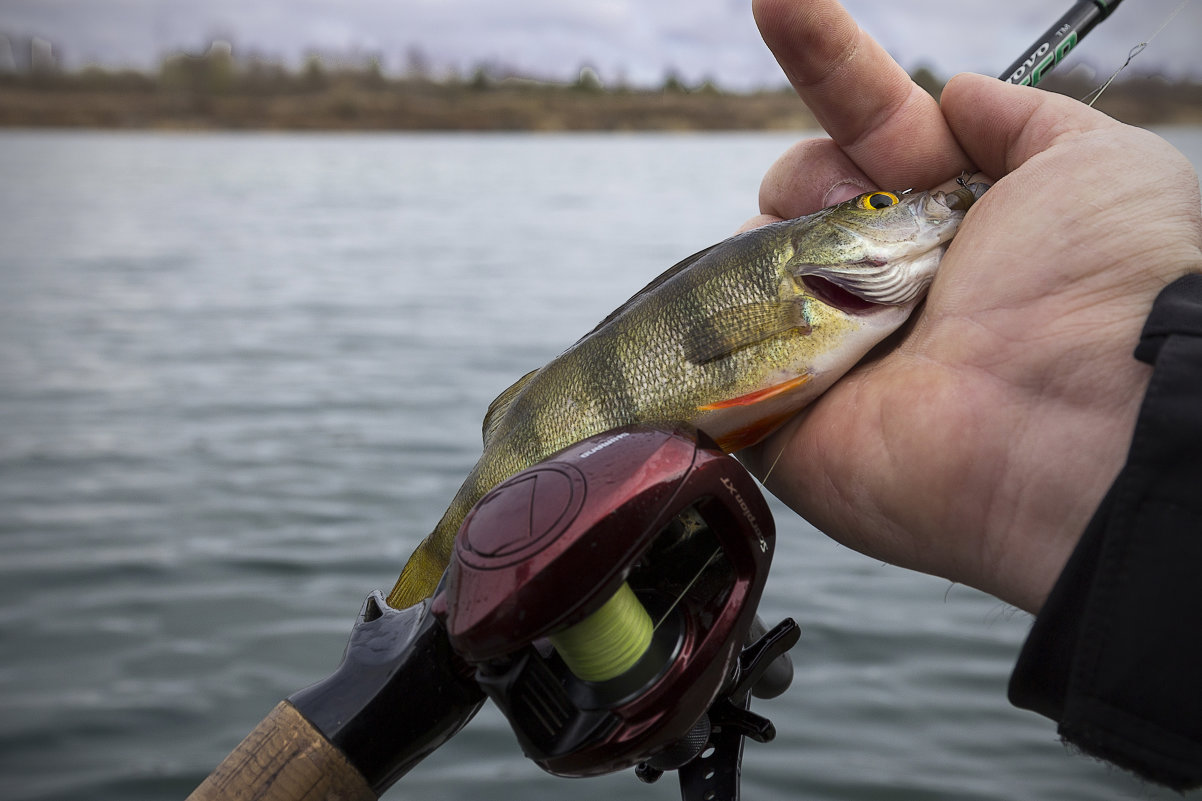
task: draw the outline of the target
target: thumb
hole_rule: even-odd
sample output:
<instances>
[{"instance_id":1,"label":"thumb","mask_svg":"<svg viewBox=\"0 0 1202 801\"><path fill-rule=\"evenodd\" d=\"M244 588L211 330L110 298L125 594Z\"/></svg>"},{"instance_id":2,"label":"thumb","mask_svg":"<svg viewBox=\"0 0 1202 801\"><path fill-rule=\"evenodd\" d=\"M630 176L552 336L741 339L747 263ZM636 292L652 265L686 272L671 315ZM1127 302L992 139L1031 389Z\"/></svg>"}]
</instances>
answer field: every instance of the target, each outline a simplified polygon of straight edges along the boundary
<instances>
[{"instance_id":1,"label":"thumb","mask_svg":"<svg viewBox=\"0 0 1202 801\"><path fill-rule=\"evenodd\" d=\"M980 75L960 74L949 80L941 95L941 108L954 136L979 170L999 178L1013 171L1034 156L1048 149L1061 140L1111 128L1122 127L1120 123L1076 100L1040 89L1013 85Z\"/></svg>"}]
</instances>

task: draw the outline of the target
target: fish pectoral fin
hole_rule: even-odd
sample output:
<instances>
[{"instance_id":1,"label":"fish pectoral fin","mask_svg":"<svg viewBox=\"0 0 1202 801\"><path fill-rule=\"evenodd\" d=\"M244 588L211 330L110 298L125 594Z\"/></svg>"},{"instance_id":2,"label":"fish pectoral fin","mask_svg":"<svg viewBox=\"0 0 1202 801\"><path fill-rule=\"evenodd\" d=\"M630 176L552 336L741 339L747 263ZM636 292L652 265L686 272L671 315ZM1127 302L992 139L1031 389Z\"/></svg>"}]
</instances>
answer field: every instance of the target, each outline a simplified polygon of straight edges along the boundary
<instances>
[{"instance_id":1,"label":"fish pectoral fin","mask_svg":"<svg viewBox=\"0 0 1202 801\"><path fill-rule=\"evenodd\" d=\"M687 332L684 343L685 357L694 364L701 365L730 355L741 349L769 340L791 331L799 331L804 334L811 330L804 317L802 303L794 300L745 304L722 309L700 320Z\"/></svg>"},{"instance_id":2,"label":"fish pectoral fin","mask_svg":"<svg viewBox=\"0 0 1202 801\"><path fill-rule=\"evenodd\" d=\"M733 398L698 407L699 411L710 411L735 407L752 405L777 396L807 383L812 378L811 374L806 373L778 384Z\"/></svg>"},{"instance_id":3,"label":"fish pectoral fin","mask_svg":"<svg viewBox=\"0 0 1202 801\"><path fill-rule=\"evenodd\" d=\"M487 445L495 429L503 418L519 393L526 384L541 368L529 372L520 378L513 384L501 392L490 404L483 421L482 430L483 441Z\"/></svg>"}]
</instances>

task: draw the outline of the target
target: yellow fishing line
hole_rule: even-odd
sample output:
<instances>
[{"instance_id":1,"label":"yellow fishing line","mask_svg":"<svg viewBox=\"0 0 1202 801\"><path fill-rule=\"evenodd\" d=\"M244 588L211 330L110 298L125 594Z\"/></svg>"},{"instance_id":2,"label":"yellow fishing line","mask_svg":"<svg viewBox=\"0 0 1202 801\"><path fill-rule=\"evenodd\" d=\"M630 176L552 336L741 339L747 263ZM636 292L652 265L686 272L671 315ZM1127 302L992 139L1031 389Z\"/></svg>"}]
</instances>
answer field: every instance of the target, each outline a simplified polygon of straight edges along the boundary
<instances>
[{"instance_id":1,"label":"yellow fishing line","mask_svg":"<svg viewBox=\"0 0 1202 801\"><path fill-rule=\"evenodd\" d=\"M633 667L649 647L653 632L651 618L628 584L623 583L619 589L602 607L579 623L551 636L550 640L573 674L584 680L600 682L616 677Z\"/></svg>"}]
</instances>

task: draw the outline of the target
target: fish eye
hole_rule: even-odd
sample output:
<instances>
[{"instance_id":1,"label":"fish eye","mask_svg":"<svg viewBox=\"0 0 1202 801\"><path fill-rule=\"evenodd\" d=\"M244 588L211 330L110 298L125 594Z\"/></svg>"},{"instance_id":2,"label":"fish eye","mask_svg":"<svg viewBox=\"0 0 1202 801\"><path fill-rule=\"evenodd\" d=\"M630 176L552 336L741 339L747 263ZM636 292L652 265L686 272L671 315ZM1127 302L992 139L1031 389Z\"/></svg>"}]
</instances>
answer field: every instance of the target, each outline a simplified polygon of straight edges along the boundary
<instances>
[{"instance_id":1,"label":"fish eye","mask_svg":"<svg viewBox=\"0 0 1202 801\"><path fill-rule=\"evenodd\" d=\"M857 204L862 208L868 210L882 209L898 203L899 199L897 195L890 192L879 191L865 194L860 197Z\"/></svg>"}]
</instances>

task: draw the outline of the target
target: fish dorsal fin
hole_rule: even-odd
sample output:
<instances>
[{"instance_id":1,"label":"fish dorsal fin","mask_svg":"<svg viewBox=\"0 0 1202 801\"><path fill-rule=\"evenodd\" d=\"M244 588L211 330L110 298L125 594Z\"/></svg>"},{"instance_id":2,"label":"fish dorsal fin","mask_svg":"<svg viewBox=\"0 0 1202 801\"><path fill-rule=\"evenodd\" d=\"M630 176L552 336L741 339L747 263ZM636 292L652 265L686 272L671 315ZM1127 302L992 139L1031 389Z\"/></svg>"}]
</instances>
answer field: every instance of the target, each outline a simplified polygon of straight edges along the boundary
<instances>
[{"instance_id":1,"label":"fish dorsal fin","mask_svg":"<svg viewBox=\"0 0 1202 801\"><path fill-rule=\"evenodd\" d=\"M539 372L541 368L530 371L500 393L490 404L484 418L482 429L483 440L486 446L496 427L503 418L516 397L535 373Z\"/></svg>"},{"instance_id":2,"label":"fish dorsal fin","mask_svg":"<svg viewBox=\"0 0 1202 801\"><path fill-rule=\"evenodd\" d=\"M588 333L583 336L581 340L585 339L603 328L613 320L621 315L644 296L654 291L699 260L723 243L718 243L694 254L682 260L659 275L612 312Z\"/></svg>"},{"instance_id":3,"label":"fish dorsal fin","mask_svg":"<svg viewBox=\"0 0 1202 801\"><path fill-rule=\"evenodd\" d=\"M792 331L799 331L804 334L811 330L805 319L802 302L797 299L744 304L723 309L696 321L686 333L684 341L685 357L694 364L702 365L730 355L741 349L758 344Z\"/></svg>"}]
</instances>

